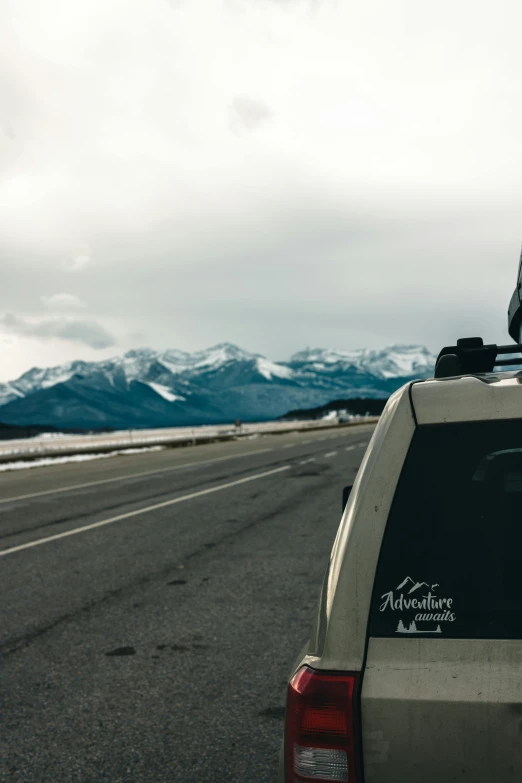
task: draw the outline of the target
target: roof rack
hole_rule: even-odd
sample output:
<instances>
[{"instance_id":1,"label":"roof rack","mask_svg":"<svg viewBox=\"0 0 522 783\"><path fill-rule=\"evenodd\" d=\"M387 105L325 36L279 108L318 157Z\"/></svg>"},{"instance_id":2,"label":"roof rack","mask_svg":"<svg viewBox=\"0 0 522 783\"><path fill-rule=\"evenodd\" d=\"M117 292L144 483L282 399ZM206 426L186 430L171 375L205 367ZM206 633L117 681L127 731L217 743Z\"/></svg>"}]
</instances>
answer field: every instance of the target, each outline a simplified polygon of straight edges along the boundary
<instances>
[{"instance_id":1,"label":"roof rack","mask_svg":"<svg viewBox=\"0 0 522 783\"><path fill-rule=\"evenodd\" d=\"M442 349L437 359L435 371L435 378L444 378L468 374L491 373L495 367L506 366L522 365L522 356L512 356L506 359L498 359L498 356L518 354L522 354L522 344L517 343L509 345L499 346L495 344L485 345L480 337L458 339L456 346L449 346Z\"/></svg>"},{"instance_id":2,"label":"roof rack","mask_svg":"<svg viewBox=\"0 0 522 783\"><path fill-rule=\"evenodd\" d=\"M509 304L508 313L508 330L511 337L517 342L522 342L522 252L521 250L517 279L517 283Z\"/></svg>"}]
</instances>

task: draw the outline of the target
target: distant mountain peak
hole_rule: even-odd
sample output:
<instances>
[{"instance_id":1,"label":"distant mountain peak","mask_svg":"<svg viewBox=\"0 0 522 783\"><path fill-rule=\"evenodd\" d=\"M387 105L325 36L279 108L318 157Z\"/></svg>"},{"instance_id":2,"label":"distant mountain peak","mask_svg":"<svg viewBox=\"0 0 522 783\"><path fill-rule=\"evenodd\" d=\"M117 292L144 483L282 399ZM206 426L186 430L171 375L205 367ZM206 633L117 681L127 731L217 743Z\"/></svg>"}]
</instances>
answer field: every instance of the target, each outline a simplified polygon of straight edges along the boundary
<instances>
[{"instance_id":1,"label":"distant mountain peak","mask_svg":"<svg viewBox=\"0 0 522 783\"><path fill-rule=\"evenodd\" d=\"M252 355L251 353L247 351L232 343L224 341L226 342L221 342L209 347L210 348L204 349L209 352L220 350L228 351L234 353L238 353Z\"/></svg>"},{"instance_id":2,"label":"distant mountain peak","mask_svg":"<svg viewBox=\"0 0 522 783\"><path fill-rule=\"evenodd\" d=\"M427 350L426 346L407 344L394 344L380 349L357 349L344 351L318 348L307 348L293 355L288 363L292 365L308 365L310 369L354 367L384 379L404 377L412 377L418 374L423 376L434 367L436 357Z\"/></svg>"},{"instance_id":3,"label":"distant mountain peak","mask_svg":"<svg viewBox=\"0 0 522 783\"><path fill-rule=\"evenodd\" d=\"M165 426L175 424L232 421L237 418L261 420L280 416L291 410L321 406L335 399L361 398L386 398L402 384L414 377L425 378L433 373L435 358L424 346L395 344L382 349L362 349L346 351L309 347L293 355L290 360L276 362L226 341L198 351L190 352L177 349L157 350L145 347L130 350L121 355L97 362L74 361L52 368L33 368L14 381L0 385L0 420L15 424L51 424L58 427L105 426Z\"/></svg>"},{"instance_id":4,"label":"distant mountain peak","mask_svg":"<svg viewBox=\"0 0 522 783\"><path fill-rule=\"evenodd\" d=\"M235 359L242 360L247 360L260 355L258 354L254 354L228 342L222 342L196 353L200 355L205 355L209 357L214 357L225 360Z\"/></svg>"},{"instance_id":5,"label":"distant mountain peak","mask_svg":"<svg viewBox=\"0 0 522 783\"><path fill-rule=\"evenodd\" d=\"M152 349L145 347L128 350L124 355L123 358L128 358L130 359L146 357L153 357L157 356L158 352Z\"/></svg>"}]
</instances>

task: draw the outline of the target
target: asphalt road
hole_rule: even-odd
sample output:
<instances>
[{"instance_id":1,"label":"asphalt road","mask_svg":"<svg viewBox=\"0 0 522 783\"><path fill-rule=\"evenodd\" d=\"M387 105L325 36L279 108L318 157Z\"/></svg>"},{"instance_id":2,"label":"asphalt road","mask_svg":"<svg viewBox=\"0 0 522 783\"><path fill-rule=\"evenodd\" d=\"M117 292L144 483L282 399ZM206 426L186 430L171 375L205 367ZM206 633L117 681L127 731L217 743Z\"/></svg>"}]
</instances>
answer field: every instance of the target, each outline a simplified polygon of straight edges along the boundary
<instances>
[{"instance_id":1,"label":"asphalt road","mask_svg":"<svg viewBox=\"0 0 522 783\"><path fill-rule=\"evenodd\" d=\"M319 432L259 437L236 442L154 452L0 474L0 715L0 781L148 782L155 783L274 783L283 724L286 679L292 664L309 635L322 579L339 521L342 487L353 480L374 427L360 426Z\"/></svg>"}]
</instances>

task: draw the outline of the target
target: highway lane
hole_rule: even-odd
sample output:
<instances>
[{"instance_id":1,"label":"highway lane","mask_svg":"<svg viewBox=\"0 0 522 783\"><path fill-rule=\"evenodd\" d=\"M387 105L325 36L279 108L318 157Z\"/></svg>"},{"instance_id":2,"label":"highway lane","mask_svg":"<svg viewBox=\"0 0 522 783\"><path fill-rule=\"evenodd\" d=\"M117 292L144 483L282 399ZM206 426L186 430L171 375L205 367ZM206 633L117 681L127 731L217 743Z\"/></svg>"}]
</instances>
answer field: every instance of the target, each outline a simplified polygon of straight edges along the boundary
<instances>
[{"instance_id":1,"label":"highway lane","mask_svg":"<svg viewBox=\"0 0 522 783\"><path fill-rule=\"evenodd\" d=\"M314 433L282 435L2 474L0 478L1 706L5 719L1 737L0 780L221 782L274 780L282 721L285 676L310 630L320 585L339 519L342 485L352 482L373 428L364 426Z\"/></svg>"}]
</instances>

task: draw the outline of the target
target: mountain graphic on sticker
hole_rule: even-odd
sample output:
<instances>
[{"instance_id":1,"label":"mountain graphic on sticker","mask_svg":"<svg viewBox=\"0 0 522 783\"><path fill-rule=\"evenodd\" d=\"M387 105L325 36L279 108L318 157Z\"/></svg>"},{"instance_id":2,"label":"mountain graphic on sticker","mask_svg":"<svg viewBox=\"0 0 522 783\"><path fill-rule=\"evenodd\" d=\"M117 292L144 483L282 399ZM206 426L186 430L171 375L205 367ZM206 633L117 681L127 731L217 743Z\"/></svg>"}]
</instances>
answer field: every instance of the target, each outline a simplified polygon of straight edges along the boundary
<instances>
[{"instance_id":1,"label":"mountain graphic on sticker","mask_svg":"<svg viewBox=\"0 0 522 783\"><path fill-rule=\"evenodd\" d=\"M410 594L425 586L425 587L430 588L429 584L425 582L416 582L409 576L395 589L400 590L407 587L408 585L412 585L408 591L408 594ZM430 587L433 589L439 585L437 584Z\"/></svg>"},{"instance_id":2,"label":"mountain graphic on sticker","mask_svg":"<svg viewBox=\"0 0 522 783\"><path fill-rule=\"evenodd\" d=\"M443 632L439 623L436 629L432 630L418 629L415 621L411 622L407 627L401 619L398 624L396 632L404 634L408 634L423 633L421 634L435 633L439 634Z\"/></svg>"}]
</instances>

